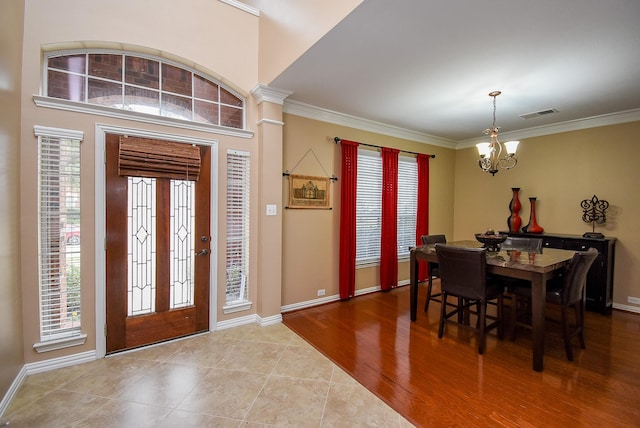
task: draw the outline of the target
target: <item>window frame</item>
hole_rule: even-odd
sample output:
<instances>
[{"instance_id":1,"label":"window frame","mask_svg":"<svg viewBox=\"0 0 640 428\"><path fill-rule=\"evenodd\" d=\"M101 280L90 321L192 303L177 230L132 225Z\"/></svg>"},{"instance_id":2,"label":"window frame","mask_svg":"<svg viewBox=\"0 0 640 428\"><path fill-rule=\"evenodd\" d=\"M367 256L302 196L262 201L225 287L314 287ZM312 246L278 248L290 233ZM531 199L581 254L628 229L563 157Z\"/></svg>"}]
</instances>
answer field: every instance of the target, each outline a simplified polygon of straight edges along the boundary
<instances>
[{"instance_id":1,"label":"window frame","mask_svg":"<svg viewBox=\"0 0 640 428\"><path fill-rule=\"evenodd\" d=\"M33 131L37 138L38 180L38 296L39 306L38 310L40 342L33 344L34 349L39 353L85 344L87 335L82 333L81 317L82 313L82 289L81 280L82 260L79 241L75 250L67 249L66 234L60 226L60 217L66 216L77 217L77 232L80 237L81 225L81 184L80 173L82 132L48 127L36 126ZM72 312L72 317L77 317L78 324L69 327L51 328L50 317L50 298L65 301L68 296L76 292L77 310ZM73 266L77 271L78 290L52 291L48 287L52 277L48 272L63 271L54 282L66 284L66 277ZM44 149L50 150L54 149L57 141L59 149L65 149L58 158L57 163L51 162L51 158L43 155ZM65 198L69 202L63 205L60 197L54 196L50 199L46 195L59 195L64 188L73 192ZM66 174L57 169L62 163L62 153L68 157L70 168L65 168ZM59 182L55 179L65 179L69 182L76 181L76 190ZM60 145L61 140L69 143L69 147ZM77 213L70 213L72 208L77 208ZM57 261L52 261L51 254L55 258L57 252ZM62 260L63 270L58 266ZM55 237L51 232L58 232ZM64 249L59 243L64 242ZM75 263L67 261L71 258ZM57 170L56 175L51 170Z\"/></svg>"},{"instance_id":2,"label":"window frame","mask_svg":"<svg viewBox=\"0 0 640 428\"><path fill-rule=\"evenodd\" d=\"M105 49L68 49L45 52L43 54L41 83L41 94L32 96L36 106L105 116L109 117L182 128L192 130L209 132L246 138L253 138L253 132L247 129L247 100L245 96L227 85L223 84L220 80L197 69L160 56L146 54L129 50ZM120 55L158 61L161 68L163 64L182 69L219 86L220 90L226 91L241 100L241 112L242 128L236 128L207 123L175 118L128 110L102 105L51 97L47 96L48 90L48 63L50 58L63 55L79 55L81 54L87 55L91 54ZM86 90L87 81L89 77L86 64L83 76ZM218 106L227 105L218 97ZM190 96L192 105L199 98ZM121 82L124 87L125 82Z\"/></svg>"}]
</instances>

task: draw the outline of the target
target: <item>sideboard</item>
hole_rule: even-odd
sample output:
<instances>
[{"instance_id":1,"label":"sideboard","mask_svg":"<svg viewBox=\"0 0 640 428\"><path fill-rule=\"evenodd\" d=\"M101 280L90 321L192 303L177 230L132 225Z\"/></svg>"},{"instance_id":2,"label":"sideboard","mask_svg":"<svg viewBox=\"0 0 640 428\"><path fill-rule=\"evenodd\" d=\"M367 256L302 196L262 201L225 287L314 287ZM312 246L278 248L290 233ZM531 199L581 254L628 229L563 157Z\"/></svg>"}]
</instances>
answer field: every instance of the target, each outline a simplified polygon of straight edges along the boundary
<instances>
[{"instance_id":1,"label":"sideboard","mask_svg":"<svg viewBox=\"0 0 640 428\"><path fill-rule=\"evenodd\" d=\"M544 247L578 251L582 251L592 247L598 250L599 254L590 269L588 274L586 288L586 310L601 312L605 314L610 312L612 308L613 298L613 281L615 254L615 248L616 238L610 237L600 238L588 238L578 235L573 235L551 234L546 233L540 234L522 233L502 232L511 236L515 236L535 238L542 238Z\"/></svg>"}]
</instances>

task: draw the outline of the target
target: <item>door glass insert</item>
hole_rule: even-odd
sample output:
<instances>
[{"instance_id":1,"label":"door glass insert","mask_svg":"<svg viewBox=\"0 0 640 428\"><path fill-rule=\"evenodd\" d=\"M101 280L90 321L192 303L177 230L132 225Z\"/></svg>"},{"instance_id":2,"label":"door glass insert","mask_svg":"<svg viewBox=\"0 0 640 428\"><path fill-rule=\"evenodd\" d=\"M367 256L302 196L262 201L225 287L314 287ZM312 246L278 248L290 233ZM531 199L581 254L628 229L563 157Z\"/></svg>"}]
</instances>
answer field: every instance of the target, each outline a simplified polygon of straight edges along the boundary
<instances>
[{"instance_id":1,"label":"door glass insert","mask_svg":"<svg viewBox=\"0 0 640 428\"><path fill-rule=\"evenodd\" d=\"M193 305L194 299L194 273L195 243L194 235L195 209L194 198L195 182L183 180L171 180L171 218L170 222L171 228L171 252L170 309L178 308Z\"/></svg>"},{"instance_id":2,"label":"door glass insert","mask_svg":"<svg viewBox=\"0 0 640 428\"><path fill-rule=\"evenodd\" d=\"M156 270L156 178L128 177L128 285L127 289L128 301L128 316L146 314L155 312L156 284L155 274Z\"/></svg>"}]
</instances>

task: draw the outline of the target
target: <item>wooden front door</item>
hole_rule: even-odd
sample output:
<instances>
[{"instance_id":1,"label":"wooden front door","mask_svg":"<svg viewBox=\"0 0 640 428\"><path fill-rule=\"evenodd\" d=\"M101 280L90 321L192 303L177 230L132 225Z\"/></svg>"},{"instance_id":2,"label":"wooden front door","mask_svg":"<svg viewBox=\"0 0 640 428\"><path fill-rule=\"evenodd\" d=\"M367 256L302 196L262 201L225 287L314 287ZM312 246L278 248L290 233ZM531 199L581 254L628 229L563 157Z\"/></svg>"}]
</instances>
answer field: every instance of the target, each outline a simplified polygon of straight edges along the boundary
<instances>
[{"instance_id":1,"label":"wooden front door","mask_svg":"<svg viewBox=\"0 0 640 428\"><path fill-rule=\"evenodd\" d=\"M198 181L179 180L166 178L126 176L119 167L119 135L108 134L106 141L106 352L110 353L208 330L209 326L209 288L211 247L210 222L210 147L200 147L201 168Z\"/></svg>"}]
</instances>

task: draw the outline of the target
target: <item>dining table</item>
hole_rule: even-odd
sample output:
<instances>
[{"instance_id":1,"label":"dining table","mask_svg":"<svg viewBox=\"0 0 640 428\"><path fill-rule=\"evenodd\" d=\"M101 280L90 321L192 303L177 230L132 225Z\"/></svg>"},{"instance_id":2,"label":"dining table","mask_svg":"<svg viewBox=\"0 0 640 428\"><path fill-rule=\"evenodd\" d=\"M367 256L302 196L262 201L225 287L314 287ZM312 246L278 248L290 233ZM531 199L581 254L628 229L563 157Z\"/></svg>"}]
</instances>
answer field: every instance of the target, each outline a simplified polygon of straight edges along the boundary
<instances>
[{"instance_id":1,"label":"dining table","mask_svg":"<svg viewBox=\"0 0 640 428\"><path fill-rule=\"evenodd\" d=\"M530 281L532 294L531 304L532 316L532 335L533 369L538 372L543 371L546 292L547 281L562 272L573 256L575 251L549 248L544 248L538 253L532 253L500 249L499 251L487 251L487 273ZM437 256L434 245L426 245L410 248L410 318L413 323L417 318L418 289L420 261L437 262ZM447 242L447 245L470 248L482 248L483 244L474 240L462 240L460 241Z\"/></svg>"}]
</instances>

